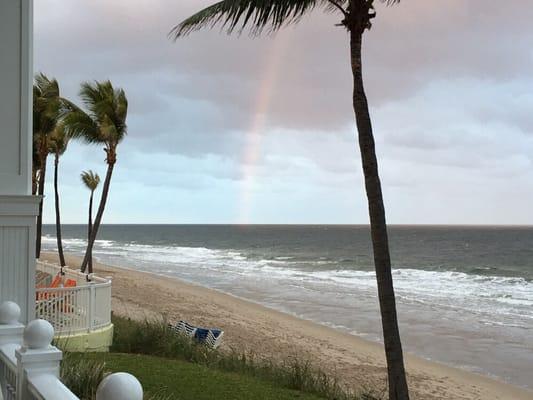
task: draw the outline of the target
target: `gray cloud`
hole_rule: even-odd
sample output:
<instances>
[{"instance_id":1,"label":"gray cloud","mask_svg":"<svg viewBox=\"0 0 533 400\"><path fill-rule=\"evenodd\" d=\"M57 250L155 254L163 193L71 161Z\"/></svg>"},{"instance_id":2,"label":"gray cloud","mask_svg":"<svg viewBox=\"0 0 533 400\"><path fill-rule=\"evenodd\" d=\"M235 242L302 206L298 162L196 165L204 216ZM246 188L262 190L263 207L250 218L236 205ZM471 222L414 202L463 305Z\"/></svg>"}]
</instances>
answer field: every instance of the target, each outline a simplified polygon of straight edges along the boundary
<instances>
[{"instance_id":1,"label":"gray cloud","mask_svg":"<svg viewBox=\"0 0 533 400\"><path fill-rule=\"evenodd\" d=\"M179 4L169 0L153 1L142 0L126 8L122 1L110 3L101 0L82 4L57 0L45 0L36 13L43 12L42 25L37 26L48 43L44 46L37 45L37 60L46 59L52 72L74 71L77 80L110 77L130 89L139 107L134 112L145 113L156 107L163 111L176 98L205 102L238 115L225 119L226 125L215 119L212 124L223 129L247 129L245 124L230 121L245 121L256 112L258 98L264 85L271 93L267 101L268 121L272 126L299 129L340 129L354 120L350 106L351 86L346 32L334 25L338 17L317 12L298 26L286 29L275 36L255 39L220 34L218 30L196 33L173 44L165 37L172 25L210 1L186 1ZM488 79L512 79L532 67L531 35L525 24L533 18L533 12L518 1L509 2L504 6L479 0L466 2L452 1L436 6L421 0L414 0L395 7L380 7L374 29L367 34L365 50L367 85L373 105L394 101L415 93L433 80L473 76ZM138 93L140 84L144 92Z\"/></svg>"},{"instance_id":2,"label":"gray cloud","mask_svg":"<svg viewBox=\"0 0 533 400\"><path fill-rule=\"evenodd\" d=\"M259 191L285 193L292 187L327 199L329 190L352 200L361 194L361 174L351 104L351 84L347 34L335 25L339 17L318 12L272 37L253 38L224 35L216 30L199 32L173 43L165 36L173 25L212 0L129 0L77 2L64 0L43 0L35 3L36 69L58 77L66 95L75 99L80 81L107 78L126 89L130 102L129 137L119 151L120 171L116 178L118 188L126 188L133 175L137 186L164 188L166 184L197 194L215 187L235 188L243 185L247 157L253 137L260 138L253 170ZM519 186L531 182L533 115L532 81L529 76L533 66L532 33L533 7L520 0L498 2L453 0L437 3L424 0L411 0L394 7L379 6L373 29L365 35L364 68L384 180L400 203L421 188L443 194L449 178L468 188L489 178L506 180ZM66 171L96 167L103 161L100 149L74 146L74 155L65 155ZM65 176L66 184L75 187L78 178ZM393 215L401 215L407 209L393 206ZM366 215L364 206L352 215Z\"/></svg>"}]
</instances>

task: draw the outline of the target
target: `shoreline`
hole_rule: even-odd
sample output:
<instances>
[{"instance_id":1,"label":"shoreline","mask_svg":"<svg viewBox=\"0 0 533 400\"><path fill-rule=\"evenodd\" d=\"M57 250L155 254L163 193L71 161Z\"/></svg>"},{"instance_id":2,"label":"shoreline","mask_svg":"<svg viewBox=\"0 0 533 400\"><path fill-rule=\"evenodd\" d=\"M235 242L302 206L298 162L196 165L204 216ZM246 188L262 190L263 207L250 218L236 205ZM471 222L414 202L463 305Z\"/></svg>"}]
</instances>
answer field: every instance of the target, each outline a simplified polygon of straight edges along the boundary
<instances>
[{"instance_id":1,"label":"shoreline","mask_svg":"<svg viewBox=\"0 0 533 400\"><path fill-rule=\"evenodd\" d=\"M296 356L306 359L337 376L341 382L351 387L366 387L381 391L385 387L386 377L385 359L382 345L324 325L275 310L239 297L175 278L129 268L117 267L95 263L95 273L113 277L113 311L120 315L135 318L149 318L164 315L171 321L185 319L194 324L225 329L224 348L253 351L256 355L276 359ZM533 392L488 377L434 362L406 353L405 359L412 399L429 400L435 399L466 400L520 400L533 399ZM53 253L43 253L42 260L57 262L57 255ZM68 265L79 265L79 257L66 255Z\"/></svg>"}]
</instances>

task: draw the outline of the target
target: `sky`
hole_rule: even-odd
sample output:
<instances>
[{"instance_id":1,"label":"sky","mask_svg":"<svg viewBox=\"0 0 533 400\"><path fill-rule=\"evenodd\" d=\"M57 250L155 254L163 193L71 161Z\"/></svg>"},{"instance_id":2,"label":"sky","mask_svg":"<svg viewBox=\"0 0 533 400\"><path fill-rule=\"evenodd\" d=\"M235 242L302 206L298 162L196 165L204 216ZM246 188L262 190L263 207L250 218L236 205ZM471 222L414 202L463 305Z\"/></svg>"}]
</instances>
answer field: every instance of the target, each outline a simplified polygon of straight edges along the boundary
<instances>
[{"instance_id":1,"label":"sky","mask_svg":"<svg viewBox=\"0 0 533 400\"><path fill-rule=\"evenodd\" d=\"M253 39L246 34L228 36L217 28L193 34L174 43L166 35L175 24L214 0L93 0L89 1L41 0L35 2L34 70L59 79L63 95L77 103L80 82L108 79L125 90L129 100L128 135L120 146L103 223L170 223L367 224L368 214L351 100L352 86L347 33L336 25L341 17L317 9L299 23L275 34ZM391 8L379 4L373 29L365 34L363 57L365 83L370 104L388 221L393 224L533 224L533 24L533 4L523 1L450 0L444 1L406 0ZM81 185L80 172L91 169L105 176L105 155L101 147L72 142L60 163L61 214L64 223L86 223L89 192ZM44 223L54 222L52 177L50 173L46 189Z\"/></svg>"}]
</instances>

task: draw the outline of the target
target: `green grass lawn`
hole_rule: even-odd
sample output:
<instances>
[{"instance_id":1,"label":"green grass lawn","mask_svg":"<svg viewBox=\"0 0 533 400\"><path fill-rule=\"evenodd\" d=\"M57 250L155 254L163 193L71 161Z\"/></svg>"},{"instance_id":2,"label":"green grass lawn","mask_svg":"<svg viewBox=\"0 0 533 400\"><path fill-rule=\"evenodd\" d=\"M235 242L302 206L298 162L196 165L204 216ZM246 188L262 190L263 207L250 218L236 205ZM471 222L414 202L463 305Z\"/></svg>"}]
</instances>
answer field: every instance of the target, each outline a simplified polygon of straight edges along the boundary
<instances>
[{"instance_id":1,"label":"green grass lawn","mask_svg":"<svg viewBox=\"0 0 533 400\"><path fill-rule=\"evenodd\" d=\"M141 382L148 398L157 394L157 398L177 400L210 400L214 399L241 400L286 400L290 399L313 400L318 400L320 397L284 388L278 388L273 384L258 378L235 373L219 371L208 367L183 361L136 354L102 353L80 355L81 357L101 360L105 360L106 370L114 372L128 372L136 376Z\"/></svg>"}]
</instances>

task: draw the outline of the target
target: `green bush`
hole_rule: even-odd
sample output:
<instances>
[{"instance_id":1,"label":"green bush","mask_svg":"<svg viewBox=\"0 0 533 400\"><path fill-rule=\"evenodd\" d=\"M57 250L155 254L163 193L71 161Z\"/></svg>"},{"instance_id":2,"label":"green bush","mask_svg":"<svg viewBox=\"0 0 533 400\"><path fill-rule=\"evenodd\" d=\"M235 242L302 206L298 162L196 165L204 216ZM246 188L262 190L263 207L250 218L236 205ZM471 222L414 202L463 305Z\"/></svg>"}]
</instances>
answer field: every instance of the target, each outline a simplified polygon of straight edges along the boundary
<instances>
[{"instance_id":1,"label":"green bush","mask_svg":"<svg viewBox=\"0 0 533 400\"><path fill-rule=\"evenodd\" d=\"M77 396L82 400L91 400L95 399L96 389L104 377L105 371L105 363L101 361L97 360L82 358L74 356L68 353L64 353L64 357L61 366L60 376L63 383Z\"/></svg>"}]
</instances>

